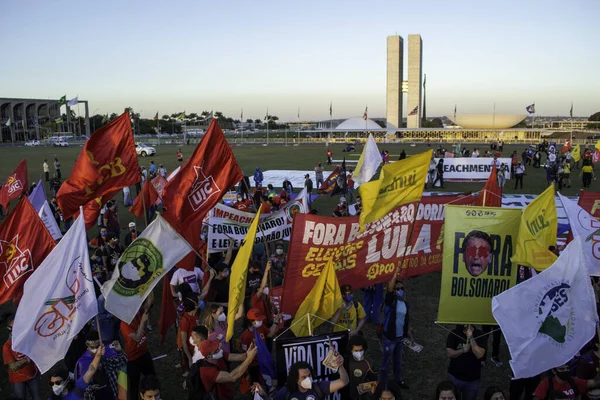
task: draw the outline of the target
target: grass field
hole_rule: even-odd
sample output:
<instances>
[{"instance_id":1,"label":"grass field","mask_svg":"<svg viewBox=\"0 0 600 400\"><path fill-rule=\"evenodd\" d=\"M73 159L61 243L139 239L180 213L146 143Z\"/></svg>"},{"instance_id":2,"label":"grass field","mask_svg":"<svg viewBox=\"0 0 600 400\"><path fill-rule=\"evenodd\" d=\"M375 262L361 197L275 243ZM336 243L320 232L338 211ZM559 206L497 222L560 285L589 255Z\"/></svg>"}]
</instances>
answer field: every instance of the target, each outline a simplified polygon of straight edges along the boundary
<instances>
[{"instance_id":1,"label":"grass field","mask_svg":"<svg viewBox=\"0 0 600 400\"><path fill-rule=\"evenodd\" d=\"M411 304L411 321L416 341L424 346L423 352L416 354L406 348L403 366L403 376L411 390L404 392L404 399L431 399L438 382L445 379L448 362L445 349L447 333L443 328L434 324L437 314L441 272L411 278L407 283L407 298ZM271 169L287 169L312 170L317 161L326 162L326 148L321 145L308 145L296 147L272 146L267 147L245 146L234 148L234 153L245 174L252 175L256 166L260 165L263 171ZM13 170L21 159L26 158L29 170L29 183L37 181L42 175L42 161L47 158L52 169L52 158L58 157L62 166L63 180L68 176L81 147L53 148L0 147L0 179L4 180ZM175 333L173 329L168 334L166 344L158 346L159 333L149 334L152 356L168 355L154 363L163 386L162 399L183 399L184 393L181 384L180 371L174 368L178 358L175 342ZM524 179L524 189L516 191L512 180L507 182L504 193L538 194L546 188L545 170L529 168ZM508 366L498 368L488 362L483 373L481 394L491 384L508 389L510 374ZM157 156L139 159L141 164L148 166L150 160L164 164L168 171L176 169L176 146L159 146ZM365 330L370 346L366 356L377 370L382 356L375 334L374 326L367 324ZM395 161L403 149L410 155L429 149L425 146L410 147L405 145L380 145L380 150L387 149L390 153ZM322 215L331 215L337 198L321 197L313 203ZM481 189L482 183L446 183L446 191L476 191ZM572 188L564 190L563 194L576 195L581 187L578 169L572 172ZM3 369L0 378L1 387L0 398L6 398L10 390L7 383L6 369ZM122 196L118 195L122 227L133 218L122 205ZM506 146L503 156L508 157L516 149L520 155L524 146ZM334 159L340 159L347 153L342 153L342 145L333 146ZM158 305L153 309L152 324L156 326L160 309ZM507 365L508 349L503 342L501 349L501 357ZM182 147L186 158L193 152L192 146ZM0 331L0 339L3 344L7 331L4 326ZM155 290L156 302L160 305L160 286ZM48 394L47 380L43 379L42 389ZM355 157L348 156L357 159L363 146L359 146ZM10 305L3 305L2 311L10 310ZM277 186L281 182L264 182ZM142 221L137 221L139 228L144 226ZM592 190L599 185L594 180ZM90 232L90 237L96 232Z\"/></svg>"}]
</instances>

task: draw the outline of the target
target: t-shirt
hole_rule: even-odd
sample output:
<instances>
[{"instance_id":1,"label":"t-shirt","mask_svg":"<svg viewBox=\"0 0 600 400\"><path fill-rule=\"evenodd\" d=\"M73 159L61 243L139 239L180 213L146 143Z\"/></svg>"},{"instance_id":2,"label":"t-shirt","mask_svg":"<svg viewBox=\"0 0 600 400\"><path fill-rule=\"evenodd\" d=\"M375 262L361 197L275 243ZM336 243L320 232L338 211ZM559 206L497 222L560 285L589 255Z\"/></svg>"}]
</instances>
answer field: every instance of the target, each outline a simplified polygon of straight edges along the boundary
<instances>
[{"instance_id":1,"label":"t-shirt","mask_svg":"<svg viewBox=\"0 0 600 400\"><path fill-rule=\"evenodd\" d=\"M88 388L88 384L83 380L83 376L75 381L75 386L81 394L85 393L86 389ZM66 395L60 397L64 400L83 400L83 397L77 394L74 390L70 390Z\"/></svg>"},{"instance_id":2,"label":"t-shirt","mask_svg":"<svg viewBox=\"0 0 600 400\"><path fill-rule=\"evenodd\" d=\"M268 202L263 202L260 208L260 213L263 214L270 213L271 211L271 204Z\"/></svg>"},{"instance_id":3,"label":"t-shirt","mask_svg":"<svg viewBox=\"0 0 600 400\"><path fill-rule=\"evenodd\" d=\"M125 352L129 361L133 361L141 357L147 353L147 340L145 330L139 343L136 342L128 336L131 334L135 334L136 333L141 322L142 314L140 314L134 318L131 324L127 324L126 322L122 321L120 327L121 332L124 338L125 344Z\"/></svg>"},{"instance_id":4,"label":"t-shirt","mask_svg":"<svg viewBox=\"0 0 600 400\"><path fill-rule=\"evenodd\" d=\"M228 359L229 355L228 353L224 353L224 357L215 361L217 361L214 367L210 366L204 366L199 368L199 372L203 385L208 392L212 391L216 384L217 397L221 400L229 400L235 398L235 390L232 383L216 383L216 379L221 371L227 371L227 366L224 359Z\"/></svg>"},{"instance_id":5,"label":"t-shirt","mask_svg":"<svg viewBox=\"0 0 600 400\"><path fill-rule=\"evenodd\" d=\"M246 296L251 296L259 288L263 278L263 276L261 273L251 274L249 273L247 276L247 281L245 293Z\"/></svg>"},{"instance_id":6,"label":"t-shirt","mask_svg":"<svg viewBox=\"0 0 600 400\"><path fill-rule=\"evenodd\" d=\"M348 329L352 330L356 329L359 320L360 320L366 316L366 314L362 305L362 304L353 302L349 309L346 309L345 303L342 307L338 321L334 327L334 332L338 332L345 331ZM357 316L357 309L358 308L358 319ZM357 305L358 307L354 307Z\"/></svg>"},{"instance_id":7,"label":"t-shirt","mask_svg":"<svg viewBox=\"0 0 600 400\"><path fill-rule=\"evenodd\" d=\"M120 235L120 224L118 219L117 212L109 209L107 209L102 218L107 219L106 227L109 232L118 235Z\"/></svg>"},{"instance_id":8,"label":"t-shirt","mask_svg":"<svg viewBox=\"0 0 600 400\"><path fill-rule=\"evenodd\" d=\"M349 355L350 359L348 369L348 373L350 380L350 382L348 386L350 394L350 399L360 399L361 397L358 393L358 385L364 382L372 381L377 380L376 374L372 371L370 366L367 360L363 358L363 360L358 361L353 358L352 355Z\"/></svg>"},{"instance_id":9,"label":"t-shirt","mask_svg":"<svg viewBox=\"0 0 600 400\"><path fill-rule=\"evenodd\" d=\"M564 383L560 384L557 381L553 376L553 390L562 391L570 400L574 400L576 399L574 390L569 383L565 381ZM544 377L541 381L535 391L534 396L542 400L547 399L549 390L549 379ZM587 393L587 381L574 377L572 382L576 385L580 395Z\"/></svg>"},{"instance_id":10,"label":"t-shirt","mask_svg":"<svg viewBox=\"0 0 600 400\"><path fill-rule=\"evenodd\" d=\"M197 320L196 316L188 315L190 314L185 311L181 317L178 332L177 338L177 342L178 348L182 348L183 344L181 341L181 337L180 332L186 332L187 334L188 340L187 344L191 354L193 354L194 350L194 345L189 344L189 339L191 336L193 330L197 325Z\"/></svg>"},{"instance_id":11,"label":"t-shirt","mask_svg":"<svg viewBox=\"0 0 600 400\"><path fill-rule=\"evenodd\" d=\"M35 377L38 371L34 363L31 361L27 363L22 365L21 368L16 371L12 371L9 367L7 367L9 382L12 383L18 383L27 381ZM26 356L23 354L12 351L12 340L9 338L4 344L2 349L4 365L8 365L10 363L24 359Z\"/></svg>"},{"instance_id":12,"label":"t-shirt","mask_svg":"<svg viewBox=\"0 0 600 400\"><path fill-rule=\"evenodd\" d=\"M229 279L213 279L211 282L211 286L210 291L214 293L211 301L219 303L227 303L229 296Z\"/></svg>"},{"instance_id":13,"label":"t-shirt","mask_svg":"<svg viewBox=\"0 0 600 400\"><path fill-rule=\"evenodd\" d=\"M251 204L252 204L251 200L247 199L244 200L235 202L233 206L236 209L240 211L248 212Z\"/></svg>"},{"instance_id":14,"label":"t-shirt","mask_svg":"<svg viewBox=\"0 0 600 400\"><path fill-rule=\"evenodd\" d=\"M189 284L192 291L196 293L200 293L200 284L204 276L203 272L199 267L194 267L194 271L189 271L182 268L177 268L172 277L170 281L170 285L176 286L185 283Z\"/></svg>"},{"instance_id":15,"label":"t-shirt","mask_svg":"<svg viewBox=\"0 0 600 400\"><path fill-rule=\"evenodd\" d=\"M406 315L407 311L406 304L402 301L397 301L396 304L396 310L395 308L396 316L396 331L397 337L403 336L405 320Z\"/></svg>"},{"instance_id":16,"label":"t-shirt","mask_svg":"<svg viewBox=\"0 0 600 400\"><path fill-rule=\"evenodd\" d=\"M592 173L593 171L593 167L590 165L586 165L582 167L582 172L585 173Z\"/></svg>"},{"instance_id":17,"label":"t-shirt","mask_svg":"<svg viewBox=\"0 0 600 400\"><path fill-rule=\"evenodd\" d=\"M218 340L221 342L223 351L225 353L230 353L230 343L226 340L227 326L227 322L217 323L213 331L209 335L208 340Z\"/></svg>"},{"instance_id":18,"label":"t-shirt","mask_svg":"<svg viewBox=\"0 0 600 400\"><path fill-rule=\"evenodd\" d=\"M263 293L255 293L251 299L251 308L257 308L261 313L267 317L265 323L273 320L273 313L269 297Z\"/></svg>"},{"instance_id":19,"label":"t-shirt","mask_svg":"<svg viewBox=\"0 0 600 400\"><path fill-rule=\"evenodd\" d=\"M245 329L242 334L240 340L241 349L244 353L247 351L250 345L255 338L254 330ZM260 337L265 341L270 332L268 328L264 324L259 327L255 328L258 332Z\"/></svg>"},{"instance_id":20,"label":"t-shirt","mask_svg":"<svg viewBox=\"0 0 600 400\"><path fill-rule=\"evenodd\" d=\"M104 249L104 253L107 258L107 268L111 274L117 264L117 263L123 252L123 249L121 245L117 244L114 248L108 244Z\"/></svg>"},{"instance_id":21,"label":"t-shirt","mask_svg":"<svg viewBox=\"0 0 600 400\"><path fill-rule=\"evenodd\" d=\"M290 395L288 399L307 400L313 400L317 399L317 392L313 389L303 393L299 392L295 392ZM318 385L324 397L325 398L330 395L330 381L323 381L319 382L313 382L313 386ZM273 398L273 400L285 400L287 391L285 387L282 387L276 394Z\"/></svg>"},{"instance_id":22,"label":"t-shirt","mask_svg":"<svg viewBox=\"0 0 600 400\"><path fill-rule=\"evenodd\" d=\"M458 357L450 359L450 363L448 369L448 373L460 381L471 382L479 380L481 376L481 360L476 357L471 350L469 352L462 354ZM461 350L466 343L466 336L460 328L460 330L454 329L448 336L446 344L446 348L457 350ZM481 336L483 335L482 331L475 329L473 332L473 336L478 346L485 349L487 342L487 336Z\"/></svg>"}]
</instances>

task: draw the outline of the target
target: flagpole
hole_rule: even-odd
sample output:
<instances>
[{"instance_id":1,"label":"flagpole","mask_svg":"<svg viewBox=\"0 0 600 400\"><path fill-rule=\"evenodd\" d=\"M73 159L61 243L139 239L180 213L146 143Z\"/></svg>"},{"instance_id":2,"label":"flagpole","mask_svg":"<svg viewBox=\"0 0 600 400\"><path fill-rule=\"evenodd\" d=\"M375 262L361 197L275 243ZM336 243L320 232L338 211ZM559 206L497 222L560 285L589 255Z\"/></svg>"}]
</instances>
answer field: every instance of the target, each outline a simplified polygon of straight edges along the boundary
<instances>
[{"instance_id":1,"label":"flagpole","mask_svg":"<svg viewBox=\"0 0 600 400\"><path fill-rule=\"evenodd\" d=\"M242 145L244 141L243 132L244 128L243 113L243 109L242 107L241 117L240 122L241 120L241 139Z\"/></svg>"},{"instance_id":2,"label":"flagpole","mask_svg":"<svg viewBox=\"0 0 600 400\"><path fill-rule=\"evenodd\" d=\"M266 124L266 143L268 146L269 142L269 116L268 107L267 107Z\"/></svg>"},{"instance_id":3,"label":"flagpole","mask_svg":"<svg viewBox=\"0 0 600 400\"><path fill-rule=\"evenodd\" d=\"M572 147L573 141L573 103L572 101L570 112L571 125L570 134L570 143Z\"/></svg>"}]
</instances>

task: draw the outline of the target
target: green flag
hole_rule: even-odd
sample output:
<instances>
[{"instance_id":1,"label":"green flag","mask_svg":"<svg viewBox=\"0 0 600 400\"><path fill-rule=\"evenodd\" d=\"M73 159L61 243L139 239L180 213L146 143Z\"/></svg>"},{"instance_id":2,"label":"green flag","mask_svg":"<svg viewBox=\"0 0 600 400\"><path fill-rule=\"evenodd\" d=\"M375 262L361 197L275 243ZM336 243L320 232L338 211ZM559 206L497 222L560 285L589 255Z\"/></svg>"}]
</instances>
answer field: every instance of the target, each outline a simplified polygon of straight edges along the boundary
<instances>
[{"instance_id":1,"label":"green flag","mask_svg":"<svg viewBox=\"0 0 600 400\"><path fill-rule=\"evenodd\" d=\"M56 118L55 121L55 123L62 123L63 121L63 119L61 118Z\"/></svg>"},{"instance_id":2,"label":"green flag","mask_svg":"<svg viewBox=\"0 0 600 400\"><path fill-rule=\"evenodd\" d=\"M60 106L66 104L66 95L62 96L58 101L58 105Z\"/></svg>"}]
</instances>

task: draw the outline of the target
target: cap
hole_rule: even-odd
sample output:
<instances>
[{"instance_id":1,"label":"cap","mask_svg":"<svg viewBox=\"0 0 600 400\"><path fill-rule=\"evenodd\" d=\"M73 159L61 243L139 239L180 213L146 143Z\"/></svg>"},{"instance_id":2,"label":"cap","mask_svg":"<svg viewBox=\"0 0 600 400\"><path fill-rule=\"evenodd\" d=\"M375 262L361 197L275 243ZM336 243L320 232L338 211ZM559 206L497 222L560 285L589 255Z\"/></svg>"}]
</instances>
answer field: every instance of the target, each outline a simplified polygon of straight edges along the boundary
<instances>
[{"instance_id":1,"label":"cap","mask_svg":"<svg viewBox=\"0 0 600 400\"><path fill-rule=\"evenodd\" d=\"M352 289L351 285L347 284L345 284L340 287L342 293L351 292L352 290Z\"/></svg>"},{"instance_id":2,"label":"cap","mask_svg":"<svg viewBox=\"0 0 600 400\"><path fill-rule=\"evenodd\" d=\"M129 224L129 228L134 228L136 227L136 223L134 222L130 222Z\"/></svg>"},{"instance_id":3,"label":"cap","mask_svg":"<svg viewBox=\"0 0 600 400\"><path fill-rule=\"evenodd\" d=\"M345 197L341 197L340 200L342 203L346 203L347 201Z\"/></svg>"},{"instance_id":4,"label":"cap","mask_svg":"<svg viewBox=\"0 0 600 400\"><path fill-rule=\"evenodd\" d=\"M266 316L262 314L262 313L259 309L255 308L251 308L247 313L247 317L249 320L258 321L262 321L266 319Z\"/></svg>"},{"instance_id":5,"label":"cap","mask_svg":"<svg viewBox=\"0 0 600 400\"><path fill-rule=\"evenodd\" d=\"M199 348L200 352L206 357L210 354L214 353L219 350L220 345L220 341L218 340L203 340L200 345Z\"/></svg>"}]
</instances>

